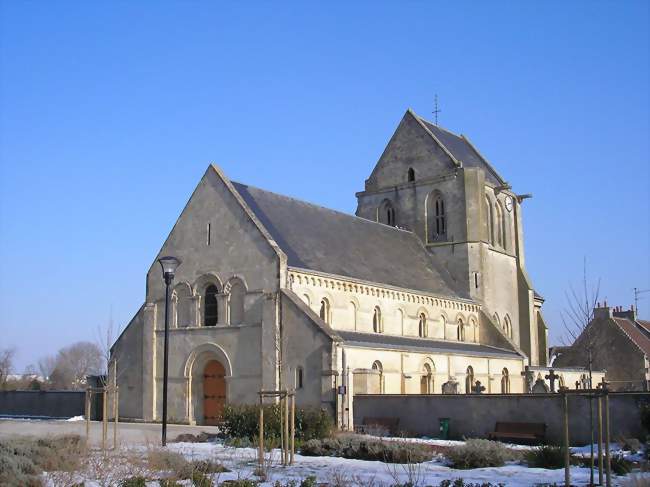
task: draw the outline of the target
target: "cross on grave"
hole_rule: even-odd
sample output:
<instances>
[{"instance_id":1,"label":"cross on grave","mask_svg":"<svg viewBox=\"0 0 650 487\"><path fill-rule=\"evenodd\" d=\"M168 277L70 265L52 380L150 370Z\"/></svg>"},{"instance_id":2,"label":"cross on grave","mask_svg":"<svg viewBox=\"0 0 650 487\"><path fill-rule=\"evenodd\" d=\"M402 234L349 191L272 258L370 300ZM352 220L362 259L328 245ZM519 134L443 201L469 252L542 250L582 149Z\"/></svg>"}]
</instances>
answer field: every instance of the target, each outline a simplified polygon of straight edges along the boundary
<instances>
[{"instance_id":1,"label":"cross on grave","mask_svg":"<svg viewBox=\"0 0 650 487\"><path fill-rule=\"evenodd\" d=\"M472 388L472 393L477 394L481 394L484 390L485 392L485 387L481 385L481 382L477 380L475 384Z\"/></svg>"},{"instance_id":2,"label":"cross on grave","mask_svg":"<svg viewBox=\"0 0 650 487\"><path fill-rule=\"evenodd\" d=\"M549 374L548 374L544 377L549 380L551 392L555 392L555 381L560 378L559 377L552 368L549 370Z\"/></svg>"},{"instance_id":3,"label":"cross on grave","mask_svg":"<svg viewBox=\"0 0 650 487\"><path fill-rule=\"evenodd\" d=\"M585 374L584 373L581 377L582 388L585 389L590 389L589 380L588 376Z\"/></svg>"},{"instance_id":4,"label":"cross on grave","mask_svg":"<svg viewBox=\"0 0 650 487\"><path fill-rule=\"evenodd\" d=\"M534 381L534 372L530 370L530 368L527 364L524 369L525 370L521 372L522 377L524 377L525 385L525 392L530 393L532 392L532 389Z\"/></svg>"},{"instance_id":5,"label":"cross on grave","mask_svg":"<svg viewBox=\"0 0 650 487\"><path fill-rule=\"evenodd\" d=\"M579 381L581 380L577 380L575 383L575 388L576 390L580 389L581 382Z\"/></svg>"}]
</instances>

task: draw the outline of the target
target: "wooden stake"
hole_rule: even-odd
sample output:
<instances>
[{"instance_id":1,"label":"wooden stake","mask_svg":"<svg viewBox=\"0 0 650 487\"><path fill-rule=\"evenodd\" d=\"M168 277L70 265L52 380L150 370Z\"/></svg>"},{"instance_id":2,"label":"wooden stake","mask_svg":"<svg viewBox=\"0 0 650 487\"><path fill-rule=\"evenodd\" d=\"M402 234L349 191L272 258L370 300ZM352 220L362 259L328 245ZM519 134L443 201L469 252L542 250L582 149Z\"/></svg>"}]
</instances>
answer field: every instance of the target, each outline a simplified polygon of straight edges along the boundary
<instances>
[{"instance_id":1,"label":"wooden stake","mask_svg":"<svg viewBox=\"0 0 650 487\"><path fill-rule=\"evenodd\" d=\"M605 391L605 449L606 471L606 486L611 487L611 466L609 446L610 440L610 423L609 402L608 391Z\"/></svg>"},{"instance_id":2,"label":"wooden stake","mask_svg":"<svg viewBox=\"0 0 650 487\"><path fill-rule=\"evenodd\" d=\"M261 470L264 466L264 420L263 401L263 397L264 396L260 395L260 400L259 423L259 448L258 459L259 467Z\"/></svg>"},{"instance_id":3,"label":"wooden stake","mask_svg":"<svg viewBox=\"0 0 650 487\"><path fill-rule=\"evenodd\" d=\"M108 403L107 405L107 391L106 387L103 388L102 409L102 449L105 453L106 446L107 428Z\"/></svg>"},{"instance_id":4,"label":"wooden stake","mask_svg":"<svg viewBox=\"0 0 650 487\"><path fill-rule=\"evenodd\" d=\"M114 402L113 407L114 420L113 435L113 449L117 451L117 443L118 421L118 411L119 391L117 387L114 388L113 398Z\"/></svg>"},{"instance_id":5,"label":"wooden stake","mask_svg":"<svg viewBox=\"0 0 650 487\"><path fill-rule=\"evenodd\" d=\"M88 444L90 443L90 439L89 435L90 431L90 409L91 411L90 405L91 397L92 393L90 389L86 389L85 400L86 427L86 440Z\"/></svg>"},{"instance_id":6,"label":"wooden stake","mask_svg":"<svg viewBox=\"0 0 650 487\"><path fill-rule=\"evenodd\" d=\"M291 437L290 464L294 464L295 444L295 393L291 395Z\"/></svg>"},{"instance_id":7,"label":"wooden stake","mask_svg":"<svg viewBox=\"0 0 650 487\"><path fill-rule=\"evenodd\" d=\"M280 396L280 461L282 461L283 466L284 464L284 409L282 406L282 396Z\"/></svg>"},{"instance_id":8,"label":"wooden stake","mask_svg":"<svg viewBox=\"0 0 650 487\"><path fill-rule=\"evenodd\" d=\"M564 428L565 468L565 486L570 487L570 467L569 434L569 421L568 402L568 398L566 393L562 393L563 398L564 420Z\"/></svg>"},{"instance_id":9,"label":"wooden stake","mask_svg":"<svg viewBox=\"0 0 650 487\"><path fill-rule=\"evenodd\" d=\"M284 462L285 466L289 464L289 405L289 398L287 393L285 393L284 406L285 404L285 421L284 425L285 431L285 443Z\"/></svg>"},{"instance_id":10,"label":"wooden stake","mask_svg":"<svg viewBox=\"0 0 650 487\"><path fill-rule=\"evenodd\" d=\"M599 393L598 397L597 408L598 442L598 447L597 451L598 457L598 471L599 485L603 486L603 455L602 448L603 436L602 431L603 427L602 420L602 397Z\"/></svg>"}]
</instances>

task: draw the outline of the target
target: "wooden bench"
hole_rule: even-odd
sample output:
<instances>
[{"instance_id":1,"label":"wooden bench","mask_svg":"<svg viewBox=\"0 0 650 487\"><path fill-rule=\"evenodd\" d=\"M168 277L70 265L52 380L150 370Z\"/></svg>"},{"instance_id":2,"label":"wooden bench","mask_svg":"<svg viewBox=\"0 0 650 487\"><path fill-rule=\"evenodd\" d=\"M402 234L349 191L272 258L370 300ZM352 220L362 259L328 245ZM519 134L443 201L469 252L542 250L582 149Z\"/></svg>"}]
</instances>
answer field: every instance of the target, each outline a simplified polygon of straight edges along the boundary
<instances>
[{"instance_id":1,"label":"wooden bench","mask_svg":"<svg viewBox=\"0 0 650 487\"><path fill-rule=\"evenodd\" d=\"M364 417L361 425L355 425L355 432L360 433L377 435L380 436L388 434L392 435L396 435L398 431L399 418L389 417Z\"/></svg>"},{"instance_id":2,"label":"wooden bench","mask_svg":"<svg viewBox=\"0 0 650 487\"><path fill-rule=\"evenodd\" d=\"M489 433L488 438L495 440L507 440L518 443L536 443L543 442L545 437L546 427L545 423L506 422L497 422L495 428L494 432Z\"/></svg>"}]
</instances>

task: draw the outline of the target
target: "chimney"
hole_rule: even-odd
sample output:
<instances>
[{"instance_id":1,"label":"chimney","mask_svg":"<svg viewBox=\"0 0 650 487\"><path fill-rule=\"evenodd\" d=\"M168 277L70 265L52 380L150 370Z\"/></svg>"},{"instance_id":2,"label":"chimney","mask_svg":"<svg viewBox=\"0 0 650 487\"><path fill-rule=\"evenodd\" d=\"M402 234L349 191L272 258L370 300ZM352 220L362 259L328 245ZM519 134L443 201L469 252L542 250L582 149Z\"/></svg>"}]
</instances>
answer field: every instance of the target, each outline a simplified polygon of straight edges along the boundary
<instances>
[{"instance_id":1,"label":"chimney","mask_svg":"<svg viewBox=\"0 0 650 487\"><path fill-rule=\"evenodd\" d=\"M600 303L598 303L599 307L598 305L594 310L594 319L608 319L612 318L613 314L612 315L613 310L607 305L607 301L604 301L603 306L600 306Z\"/></svg>"},{"instance_id":2,"label":"chimney","mask_svg":"<svg viewBox=\"0 0 650 487\"><path fill-rule=\"evenodd\" d=\"M635 306L631 305L629 310L623 310L622 306L616 307L618 308L614 311L613 316L621 318L625 318L630 320L632 321L636 321L637 319L637 310L633 307Z\"/></svg>"}]
</instances>

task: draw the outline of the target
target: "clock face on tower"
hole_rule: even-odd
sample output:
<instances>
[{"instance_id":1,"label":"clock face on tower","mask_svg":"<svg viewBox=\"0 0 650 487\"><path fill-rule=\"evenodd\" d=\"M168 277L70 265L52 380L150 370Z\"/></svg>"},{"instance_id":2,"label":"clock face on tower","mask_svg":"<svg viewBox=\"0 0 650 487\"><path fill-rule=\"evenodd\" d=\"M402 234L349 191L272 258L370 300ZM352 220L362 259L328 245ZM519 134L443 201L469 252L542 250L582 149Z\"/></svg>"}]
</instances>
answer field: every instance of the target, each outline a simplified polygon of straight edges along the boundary
<instances>
[{"instance_id":1,"label":"clock face on tower","mask_svg":"<svg viewBox=\"0 0 650 487\"><path fill-rule=\"evenodd\" d=\"M509 196L507 196L505 200L505 206L508 212L511 212L513 208L513 201L511 197Z\"/></svg>"}]
</instances>

